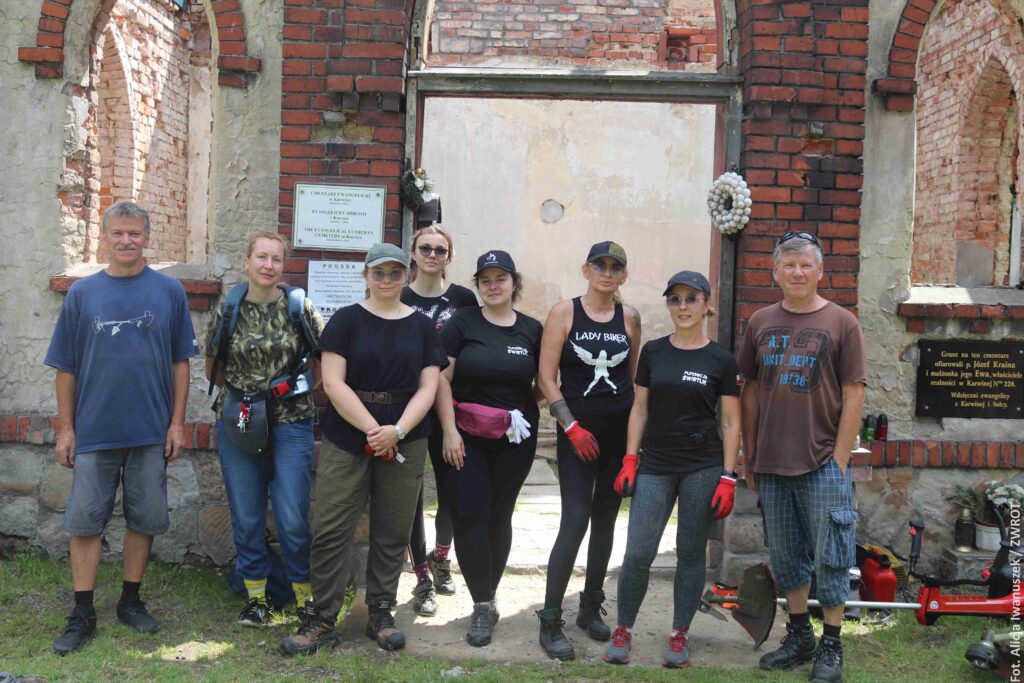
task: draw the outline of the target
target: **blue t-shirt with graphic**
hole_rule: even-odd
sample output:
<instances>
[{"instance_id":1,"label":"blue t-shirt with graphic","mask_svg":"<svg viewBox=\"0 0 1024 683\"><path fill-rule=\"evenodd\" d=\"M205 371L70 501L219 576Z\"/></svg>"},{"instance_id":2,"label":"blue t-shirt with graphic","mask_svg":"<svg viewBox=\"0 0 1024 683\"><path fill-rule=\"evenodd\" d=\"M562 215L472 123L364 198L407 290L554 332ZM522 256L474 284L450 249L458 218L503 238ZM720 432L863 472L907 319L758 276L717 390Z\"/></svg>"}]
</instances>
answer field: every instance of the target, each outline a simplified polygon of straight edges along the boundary
<instances>
[{"instance_id":1,"label":"blue t-shirt with graphic","mask_svg":"<svg viewBox=\"0 0 1024 683\"><path fill-rule=\"evenodd\" d=\"M199 351L184 289L178 281L146 267L139 274L127 277L114 277L103 271L75 282L66 296L44 363L59 370L75 375L75 453L164 443L172 412L172 364L197 355Z\"/></svg>"}]
</instances>

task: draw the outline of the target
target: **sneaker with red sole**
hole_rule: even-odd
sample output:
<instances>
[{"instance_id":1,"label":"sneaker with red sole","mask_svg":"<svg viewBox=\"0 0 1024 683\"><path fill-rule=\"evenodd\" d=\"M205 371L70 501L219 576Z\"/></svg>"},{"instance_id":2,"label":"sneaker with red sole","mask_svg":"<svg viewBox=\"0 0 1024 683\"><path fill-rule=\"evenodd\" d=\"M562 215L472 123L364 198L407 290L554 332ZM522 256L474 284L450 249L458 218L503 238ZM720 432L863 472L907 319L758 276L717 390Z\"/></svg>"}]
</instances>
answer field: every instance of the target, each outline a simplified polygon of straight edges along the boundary
<instances>
[{"instance_id":1,"label":"sneaker with red sole","mask_svg":"<svg viewBox=\"0 0 1024 683\"><path fill-rule=\"evenodd\" d=\"M612 634L604 656L604 661L613 664L627 665L630 661L631 643L631 634L626 626L620 624Z\"/></svg>"}]
</instances>

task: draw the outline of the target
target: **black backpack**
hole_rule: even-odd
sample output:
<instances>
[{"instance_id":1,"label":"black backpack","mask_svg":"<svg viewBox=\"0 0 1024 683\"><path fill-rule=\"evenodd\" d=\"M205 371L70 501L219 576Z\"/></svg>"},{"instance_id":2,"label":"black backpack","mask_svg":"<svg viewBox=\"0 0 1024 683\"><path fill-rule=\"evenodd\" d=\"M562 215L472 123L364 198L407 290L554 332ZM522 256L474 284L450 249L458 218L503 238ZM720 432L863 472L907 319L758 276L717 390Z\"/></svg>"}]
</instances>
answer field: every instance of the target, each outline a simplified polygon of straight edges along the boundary
<instances>
[{"instance_id":1,"label":"black backpack","mask_svg":"<svg viewBox=\"0 0 1024 683\"><path fill-rule=\"evenodd\" d=\"M214 336L214 344L216 351L210 377L208 396L212 394L217 374L225 363L230 341L237 325L240 306L248 291L248 282L242 282L232 289L221 305L222 313L221 321ZM304 313L305 292L302 288L285 286L284 290L287 298L289 319L304 341L304 346L300 352L300 360L291 374L290 390L294 390L295 380L307 370L309 357L317 344ZM287 393L275 394L274 397L280 398Z\"/></svg>"}]
</instances>

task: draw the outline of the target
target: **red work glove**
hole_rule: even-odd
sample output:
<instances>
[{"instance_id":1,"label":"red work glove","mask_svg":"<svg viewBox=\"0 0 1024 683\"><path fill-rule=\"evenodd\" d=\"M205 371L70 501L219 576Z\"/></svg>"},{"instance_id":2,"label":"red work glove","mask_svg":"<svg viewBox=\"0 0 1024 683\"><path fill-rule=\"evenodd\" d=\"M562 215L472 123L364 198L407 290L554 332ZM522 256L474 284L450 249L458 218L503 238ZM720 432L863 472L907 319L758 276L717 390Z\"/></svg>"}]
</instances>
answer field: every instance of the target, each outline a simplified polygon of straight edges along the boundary
<instances>
[{"instance_id":1,"label":"red work glove","mask_svg":"<svg viewBox=\"0 0 1024 683\"><path fill-rule=\"evenodd\" d=\"M371 457L378 457L371 446L367 442L364 446L364 452ZM382 460L387 461L394 459L394 455L390 452L388 452L383 455L379 456Z\"/></svg>"},{"instance_id":2,"label":"red work glove","mask_svg":"<svg viewBox=\"0 0 1024 683\"><path fill-rule=\"evenodd\" d=\"M711 504L712 509L716 511L716 517L720 519L728 516L733 509L736 484L736 479L726 475L722 475L713 497Z\"/></svg>"},{"instance_id":3,"label":"red work glove","mask_svg":"<svg viewBox=\"0 0 1024 683\"><path fill-rule=\"evenodd\" d=\"M597 459L600 453L598 442L591 432L581 427L577 421L573 421L565 430L565 434L569 439L580 458L586 462L591 462Z\"/></svg>"},{"instance_id":4,"label":"red work glove","mask_svg":"<svg viewBox=\"0 0 1024 683\"><path fill-rule=\"evenodd\" d=\"M623 458L623 462L622 467L615 480L613 487L616 493L623 497L630 497L633 493L636 477L638 458L638 454L626 454Z\"/></svg>"}]
</instances>

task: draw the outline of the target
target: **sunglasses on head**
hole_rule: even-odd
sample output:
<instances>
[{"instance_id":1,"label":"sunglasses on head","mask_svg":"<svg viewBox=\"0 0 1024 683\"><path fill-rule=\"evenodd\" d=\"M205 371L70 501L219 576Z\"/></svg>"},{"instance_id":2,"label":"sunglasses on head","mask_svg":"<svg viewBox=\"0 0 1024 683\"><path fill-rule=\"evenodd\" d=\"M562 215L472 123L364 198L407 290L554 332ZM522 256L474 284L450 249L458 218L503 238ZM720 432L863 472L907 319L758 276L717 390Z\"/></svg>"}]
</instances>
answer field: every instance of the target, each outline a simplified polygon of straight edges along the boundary
<instances>
[{"instance_id":1,"label":"sunglasses on head","mask_svg":"<svg viewBox=\"0 0 1024 683\"><path fill-rule=\"evenodd\" d=\"M777 244L781 245L786 242L796 238L804 239L819 247L821 246L817 237L809 233L801 231L788 231L780 238Z\"/></svg>"},{"instance_id":2,"label":"sunglasses on head","mask_svg":"<svg viewBox=\"0 0 1024 683\"><path fill-rule=\"evenodd\" d=\"M418 245L417 249L422 256L428 257L433 253L442 258L448 255L449 251L445 246L432 247L426 244L422 244Z\"/></svg>"},{"instance_id":3,"label":"sunglasses on head","mask_svg":"<svg viewBox=\"0 0 1024 683\"><path fill-rule=\"evenodd\" d=\"M694 305L703 300L703 295L694 293L693 293L682 296L675 294L670 294L665 297L667 304L677 307L684 303L688 306Z\"/></svg>"}]
</instances>

